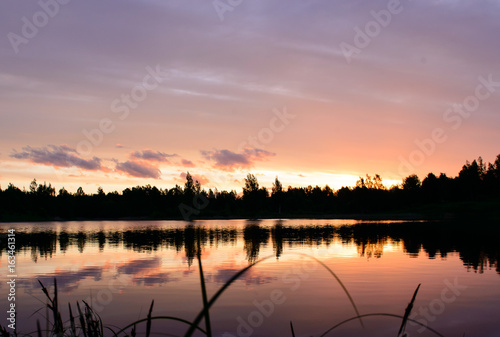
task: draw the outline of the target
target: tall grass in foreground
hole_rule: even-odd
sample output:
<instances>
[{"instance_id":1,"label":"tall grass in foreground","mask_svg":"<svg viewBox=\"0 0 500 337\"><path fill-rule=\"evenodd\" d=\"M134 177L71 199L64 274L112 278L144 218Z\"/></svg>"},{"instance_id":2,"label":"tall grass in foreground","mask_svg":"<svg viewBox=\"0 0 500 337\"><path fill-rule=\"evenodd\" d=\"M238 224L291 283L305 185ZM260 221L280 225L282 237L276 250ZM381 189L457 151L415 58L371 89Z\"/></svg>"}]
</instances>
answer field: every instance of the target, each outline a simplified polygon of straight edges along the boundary
<instances>
[{"instance_id":1,"label":"tall grass in foreground","mask_svg":"<svg viewBox=\"0 0 500 337\"><path fill-rule=\"evenodd\" d=\"M169 320L184 323L188 328L184 336L191 337L195 331L199 331L208 337L212 337L210 317L210 309L221 295L229 288L231 284L251 268L261 262L270 258L271 256L261 259L240 270L217 291L212 298L208 300L202 265L200 243L198 238L198 249L197 256L199 269L202 300L203 305L201 311L192 322L177 317L165 316L153 316L154 300L152 301L146 318L135 321L120 329L118 328L104 325L101 318L86 301L76 302L78 316L74 316L72 306L68 303L69 319L64 323L59 308L59 299L56 279L54 279L54 294L51 296L48 290L40 280L39 282L42 291L47 299L46 307L51 314L46 314L46 329L41 329L39 320L37 320L37 330L32 332L18 335L16 331L10 332L0 325L0 337L102 337L106 336L119 337L137 337L137 325L146 324L145 337L151 337L153 321L158 320ZM398 333L396 337L407 337L406 328L407 322L412 322L426 328L437 336L444 337L443 335L429 327L409 318L420 286L417 287L407 307L403 316L395 314L381 313L360 314L352 298L346 288L334 272L324 263L313 257L309 256L329 271L329 272L341 286L351 303L356 315L335 325L319 336L324 337L337 328L351 321L358 320L364 328L362 318L371 317L390 317L402 320ZM291 336L295 337L294 324L290 321ZM205 330L199 327L201 320L205 320Z\"/></svg>"}]
</instances>

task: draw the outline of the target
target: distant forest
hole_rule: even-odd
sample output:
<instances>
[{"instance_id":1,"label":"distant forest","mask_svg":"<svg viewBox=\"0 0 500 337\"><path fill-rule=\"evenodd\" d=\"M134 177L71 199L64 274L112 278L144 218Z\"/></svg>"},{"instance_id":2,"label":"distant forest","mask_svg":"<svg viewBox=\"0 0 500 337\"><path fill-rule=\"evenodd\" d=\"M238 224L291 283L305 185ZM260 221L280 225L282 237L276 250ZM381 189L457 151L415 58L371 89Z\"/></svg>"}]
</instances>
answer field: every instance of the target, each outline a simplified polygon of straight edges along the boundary
<instances>
[{"instance_id":1,"label":"distant forest","mask_svg":"<svg viewBox=\"0 0 500 337\"><path fill-rule=\"evenodd\" d=\"M62 188L57 192L50 184L38 184L35 178L26 192L11 184L4 190L0 189L0 221L72 220L95 219L182 219L187 220L199 218L263 218L364 216L416 213L430 217L463 216L479 216L486 213L498 219L500 207L500 154L493 163L485 164L481 158L465 164L455 178L442 173L438 176L430 172L422 181L417 175L411 175L402 180L402 184L387 188L379 175L360 177L355 187L344 187L335 191L328 186L284 187L277 177L271 189L261 187L255 175L248 173L242 195L232 191L205 190L188 172L184 187L177 185L170 189L160 189L150 185L127 188L120 193L116 191L106 194L100 187L96 194L86 194L81 187L73 194Z\"/></svg>"}]
</instances>

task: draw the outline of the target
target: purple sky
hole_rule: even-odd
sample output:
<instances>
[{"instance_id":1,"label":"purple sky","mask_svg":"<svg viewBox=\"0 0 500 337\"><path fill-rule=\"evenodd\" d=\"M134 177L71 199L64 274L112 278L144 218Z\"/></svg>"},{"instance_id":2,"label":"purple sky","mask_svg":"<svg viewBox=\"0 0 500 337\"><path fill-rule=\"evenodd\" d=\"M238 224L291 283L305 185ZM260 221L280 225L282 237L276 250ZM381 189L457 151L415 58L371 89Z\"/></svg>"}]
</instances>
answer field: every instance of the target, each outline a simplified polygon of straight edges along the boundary
<instances>
[{"instance_id":1,"label":"purple sky","mask_svg":"<svg viewBox=\"0 0 500 337\"><path fill-rule=\"evenodd\" d=\"M239 190L246 173L253 172L266 187L278 176L284 185L353 185L359 175L379 173L389 186L412 172L423 178L428 172L456 175L464 162L481 156L491 163L500 152L500 19L500 1L305 1L239 0L195 1L144 0L140 1L114 0L31 1L5 0L0 3L0 117L0 183L4 189L10 181L19 187L28 186L33 177L73 191L80 185L87 192L95 192L99 185L108 191L147 183L165 188L184 181L186 170L196 176L205 186Z\"/></svg>"}]
</instances>

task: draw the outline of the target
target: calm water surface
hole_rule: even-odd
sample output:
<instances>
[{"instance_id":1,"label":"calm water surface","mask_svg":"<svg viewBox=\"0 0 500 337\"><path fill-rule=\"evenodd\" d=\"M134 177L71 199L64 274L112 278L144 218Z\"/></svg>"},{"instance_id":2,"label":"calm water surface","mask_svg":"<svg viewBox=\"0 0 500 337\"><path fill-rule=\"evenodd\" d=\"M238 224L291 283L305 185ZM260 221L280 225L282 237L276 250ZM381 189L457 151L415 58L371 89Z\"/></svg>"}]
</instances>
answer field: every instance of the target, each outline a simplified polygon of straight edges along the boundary
<instances>
[{"instance_id":1,"label":"calm water surface","mask_svg":"<svg viewBox=\"0 0 500 337\"><path fill-rule=\"evenodd\" d=\"M293 321L296 336L320 336L337 324L356 316L356 309L361 315L380 313L402 315L417 285L421 284L411 318L447 336L500 336L500 249L498 231L483 230L477 223L466 227L440 223L362 222L351 220L213 220L192 222L172 221L121 221L0 224L0 232L5 234L10 227L16 229L17 269L16 287L17 320L19 332L32 332L38 318L44 327L46 311L43 307L46 302L37 280L48 286L57 278L63 317L67 318L67 304L85 299L101 315L105 325L122 327L146 316L151 300L155 300L153 316L174 316L193 321L202 306L197 250L199 237L202 263L209 297L213 296L236 272L260 260L228 288L215 303L210 312L213 336L291 336L289 323ZM358 320L352 320L329 332L324 336L396 336L402 319L390 316L374 315L363 318L363 328ZM7 250L4 234L1 240L0 324L6 326L7 294ZM159 336L183 336L188 328L181 323L166 321L153 321L152 332ZM437 336L416 323L407 325L409 336ZM332 276L325 266L331 269L339 279Z\"/></svg>"}]
</instances>

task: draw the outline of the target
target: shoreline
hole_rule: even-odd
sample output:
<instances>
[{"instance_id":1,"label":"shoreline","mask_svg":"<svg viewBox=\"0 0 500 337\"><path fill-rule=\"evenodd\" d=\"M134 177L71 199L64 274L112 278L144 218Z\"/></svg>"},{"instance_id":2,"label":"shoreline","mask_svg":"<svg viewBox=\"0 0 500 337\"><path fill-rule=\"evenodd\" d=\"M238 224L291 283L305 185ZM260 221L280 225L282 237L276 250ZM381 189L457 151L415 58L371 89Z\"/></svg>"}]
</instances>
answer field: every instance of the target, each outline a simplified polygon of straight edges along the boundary
<instances>
[{"instance_id":1,"label":"shoreline","mask_svg":"<svg viewBox=\"0 0 500 337\"><path fill-rule=\"evenodd\" d=\"M482 220L500 224L500 199L480 202L457 202L437 204L426 204L398 210L374 212L334 213L320 213L303 211L291 213L283 212L282 214L267 211L257 212L252 215L244 214L243 210L237 214L220 215L214 214L204 214L189 218L182 217L181 214L174 216L155 214L140 216L110 217L70 217L64 218L59 216L48 217L24 214L5 214L1 215L0 223L51 222L90 221L183 221L206 220L233 220L284 219L318 219L374 221L399 221L469 221Z\"/></svg>"},{"instance_id":2,"label":"shoreline","mask_svg":"<svg viewBox=\"0 0 500 337\"><path fill-rule=\"evenodd\" d=\"M22 218L1 220L0 224L10 223L49 222L64 222L87 221L91 222L96 221L184 221L189 222L201 220L296 220L300 219L321 220L349 220L372 221L440 221L447 221L470 220L464 219L463 214L453 214L449 213L438 216L422 213L374 213L368 214L354 213L352 214L328 214L318 215L310 214L290 215L276 216L272 215L255 217L235 216L212 216L198 217L189 219L185 219L181 217L127 217L105 218L62 218L56 217L48 219L46 218Z\"/></svg>"}]
</instances>

